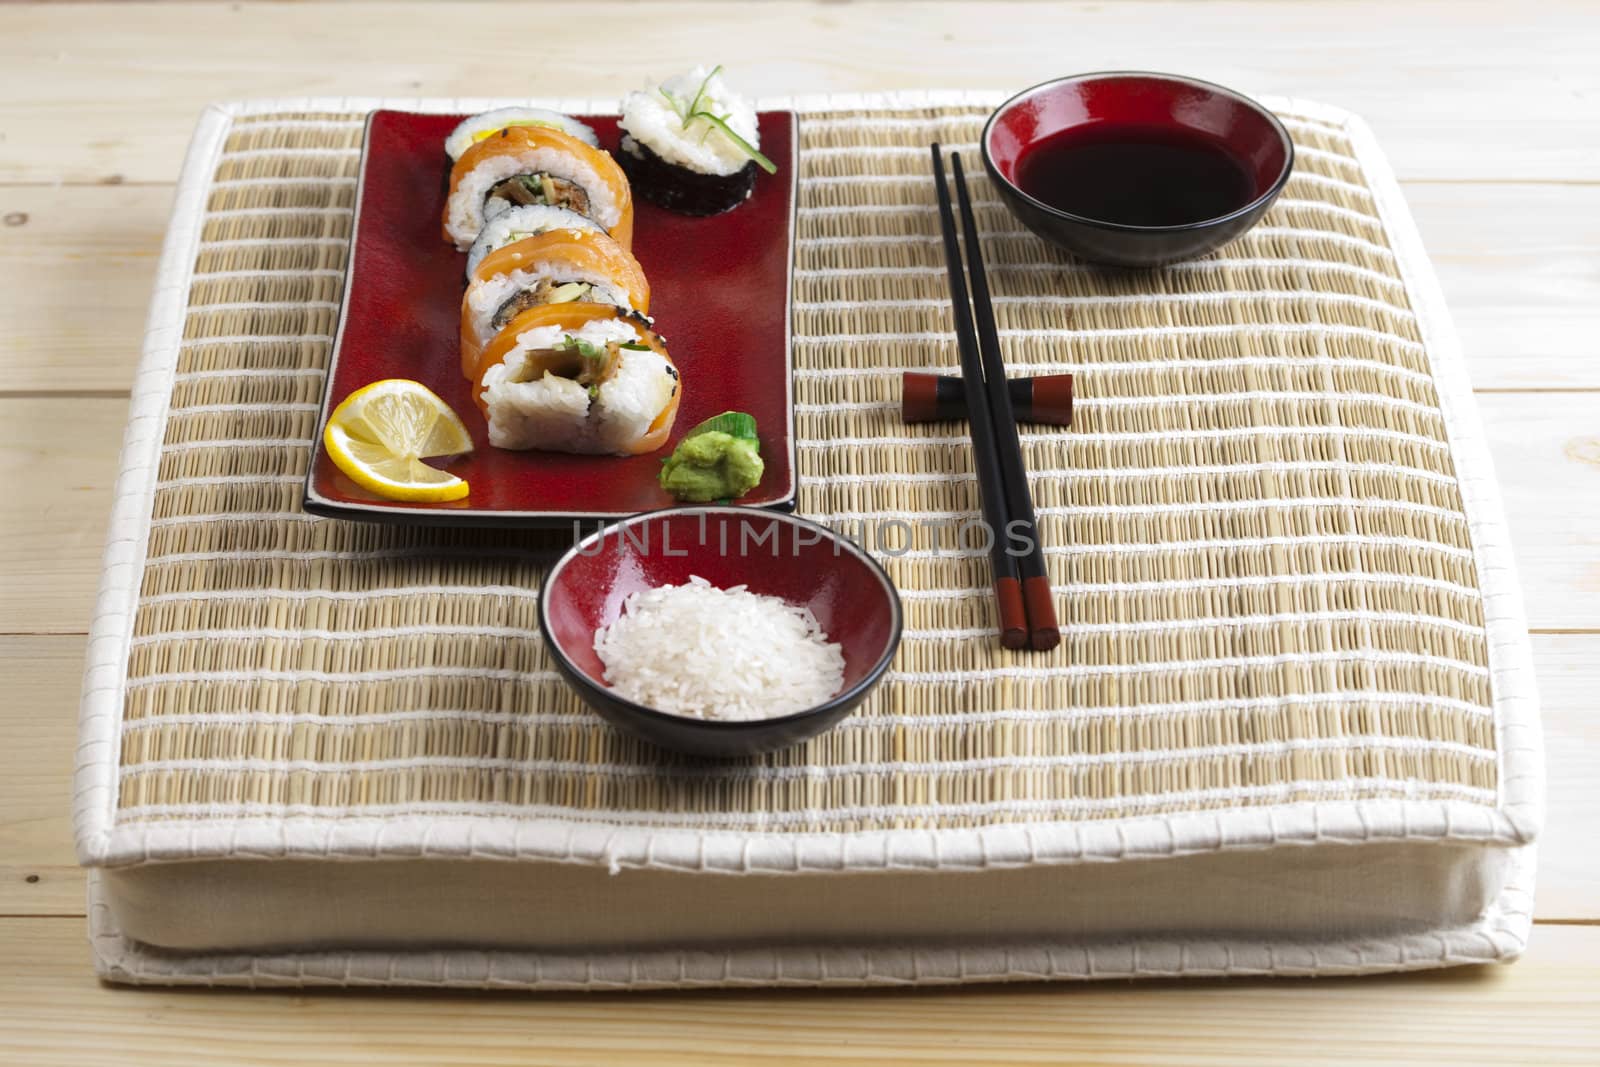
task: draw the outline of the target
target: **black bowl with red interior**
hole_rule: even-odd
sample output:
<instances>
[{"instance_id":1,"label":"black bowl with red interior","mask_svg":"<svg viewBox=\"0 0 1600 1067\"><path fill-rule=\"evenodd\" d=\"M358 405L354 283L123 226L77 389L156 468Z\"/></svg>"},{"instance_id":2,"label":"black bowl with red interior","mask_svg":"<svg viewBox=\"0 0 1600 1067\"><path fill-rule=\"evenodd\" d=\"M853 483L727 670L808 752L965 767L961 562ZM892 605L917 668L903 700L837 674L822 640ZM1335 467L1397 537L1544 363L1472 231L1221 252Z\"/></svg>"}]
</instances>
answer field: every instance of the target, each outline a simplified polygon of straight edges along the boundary
<instances>
[{"instance_id":1,"label":"black bowl with red interior","mask_svg":"<svg viewBox=\"0 0 1600 1067\"><path fill-rule=\"evenodd\" d=\"M1260 219L1287 183L1294 163L1293 143L1280 121L1261 105L1225 87L1183 76L1144 72L1103 72L1062 78L1028 88L1002 104L987 121L979 144L985 167L1008 207L1022 223L1045 240L1085 260L1118 266L1151 267L1208 253L1243 233Z\"/></svg>"},{"instance_id":2,"label":"black bowl with red interior","mask_svg":"<svg viewBox=\"0 0 1600 1067\"><path fill-rule=\"evenodd\" d=\"M902 605L892 580L866 551L836 531L791 515L741 507L711 506L677 508L641 514L604 528L577 543L549 570L540 592L539 626L559 671L587 704L618 728L657 745L696 755L725 757L744 756L788 746L827 730L860 704L883 677L898 647L902 629ZM619 618L630 593L666 585L684 585L695 575L723 589L739 586L810 610L829 640L840 644L844 659L843 685L829 700L795 713L751 721L703 719L663 711L626 699L609 685L594 643L596 633Z\"/></svg>"}]
</instances>

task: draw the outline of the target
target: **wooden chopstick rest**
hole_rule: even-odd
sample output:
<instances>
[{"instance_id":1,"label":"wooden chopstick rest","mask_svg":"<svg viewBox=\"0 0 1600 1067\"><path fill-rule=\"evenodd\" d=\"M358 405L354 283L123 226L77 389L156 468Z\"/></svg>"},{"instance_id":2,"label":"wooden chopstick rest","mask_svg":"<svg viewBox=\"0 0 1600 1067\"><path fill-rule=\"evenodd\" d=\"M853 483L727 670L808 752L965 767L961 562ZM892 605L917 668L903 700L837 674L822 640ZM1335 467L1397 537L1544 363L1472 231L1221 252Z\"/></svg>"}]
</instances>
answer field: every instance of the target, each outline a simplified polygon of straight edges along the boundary
<instances>
[{"instance_id":1,"label":"wooden chopstick rest","mask_svg":"<svg viewBox=\"0 0 1600 1067\"><path fill-rule=\"evenodd\" d=\"M908 371L902 375L902 418L907 423L967 420L967 411L963 381L959 376ZM1018 421L1063 426L1071 426L1073 402L1073 377L1070 373L1008 379L1008 389Z\"/></svg>"}]
</instances>

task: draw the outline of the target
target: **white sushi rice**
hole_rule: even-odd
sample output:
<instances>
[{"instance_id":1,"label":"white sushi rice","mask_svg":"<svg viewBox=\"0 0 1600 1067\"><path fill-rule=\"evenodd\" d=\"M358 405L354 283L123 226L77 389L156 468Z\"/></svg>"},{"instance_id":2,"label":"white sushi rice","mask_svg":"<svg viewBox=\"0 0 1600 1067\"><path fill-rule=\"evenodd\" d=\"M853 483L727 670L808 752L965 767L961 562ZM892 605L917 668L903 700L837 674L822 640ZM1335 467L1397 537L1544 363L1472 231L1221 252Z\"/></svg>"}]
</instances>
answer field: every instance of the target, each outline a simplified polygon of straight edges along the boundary
<instances>
[{"instance_id":1,"label":"white sushi rice","mask_svg":"<svg viewBox=\"0 0 1600 1067\"><path fill-rule=\"evenodd\" d=\"M622 102L621 128L664 160L703 174L726 176L734 174L751 162L751 158L717 126L700 117L686 126L664 94L663 88L686 108L706 84L697 109L709 111L724 119L730 128L753 147L760 148L756 114L752 105L728 86L719 72L708 79L709 69L699 65L691 71L668 80L660 86L627 94Z\"/></svg>"},{"instance_id":2,"label":"white sushi rice","mask_svg":"<svg viewBox=\"0 0 1600 1067\"><path fill-rule=\"evenodd\" d=\"M629 309L632 303L626 290L616 284L605 274L592 271L578 271L562 264L547 262L535 262L513 272L471 282L465 296L474 337L480 346L486 345L495 333L492 322L499 308L518 293L547 278L564 282L584 282L594 287L580 299L586 302L604 303Z\"/></svg>"},{"instance_id":3,"label":"white sushi rice","mask_svg":"<svg viewBox=\"0 0 1600 1067\"><path fill-rule=\"evenodd\" d=\"M616 319L599 319L585 324L576 332L549 325L524 332L502 362L485 372L483 398L487 408L490 443L496 447L598 454L628 454L630 448L647 435L650 426L670 402L678 383L667 360L654 351L621 350L616 372L600 386L592 404L586 388L575 381L548 373L534 381L516 381L526 368L528 352L554 348L568 335L601 347L611 342L637 343L642 336L633 325Z\"/></svg>"},{"instance_id":4,"label":"white sushi rice","mask_svg":"<svg viewBox=\"0 0 1600 1067\"><path fill-rule=\"evenodd\" d=\"M456 127L445 141L445 151L451 160L456 160L472 145L479 134L491 133L513 125L542 125L556 128L596 148L600 143L593 129L570 116L547 109L519 107L508 107L493 110L467 118Z\"/></svg>"},{"instance_id":5,"label":"white sushi rice","mask_svg":"<svg viewBox=\"0 0 1600 1067\"><path fill-rule=\"evenodd\" d=\"M592 220L569 209L547 205L518 205L495 215L492 219L486 222L468 254L466 273L469 280L487 255L507 245L526 238L559 229L600 232L600 227Z\"/></svg>"},{"instance_id":6,"label":"white sushi rice","mask_svg":"<svg viewBox=\"0 0 1600 1067\"><path fill-rule=\"evenodd\" d=\"M621 219L621 206L609 185L584 161L557 149L533 148L519 152L488 157L466 174L447 201L448 234L461 252L470 249L485 225L484 200L491 188L500 181L517 175L541 173L573 182L582 188L588 196L593 220L609 232Z\"/></svg>"},{"instance_id":7,"label":"white sushi rice","mask_svg":"<svg viewBox=\"0 0 1600 1067\"><path fill-rule=\"evenodd\" d=\"M723 590L696 575L684 586L667 585L633 593L624 602L622 616L595 635L594 648L605 667L605 680L623 697L656 710L694 718L743 721L773 718L813 708L836 695L842 686L845 666L840 644L831 642L812 613L776 597L753 594L743 585Z\"/></svg>"}]
</instances>

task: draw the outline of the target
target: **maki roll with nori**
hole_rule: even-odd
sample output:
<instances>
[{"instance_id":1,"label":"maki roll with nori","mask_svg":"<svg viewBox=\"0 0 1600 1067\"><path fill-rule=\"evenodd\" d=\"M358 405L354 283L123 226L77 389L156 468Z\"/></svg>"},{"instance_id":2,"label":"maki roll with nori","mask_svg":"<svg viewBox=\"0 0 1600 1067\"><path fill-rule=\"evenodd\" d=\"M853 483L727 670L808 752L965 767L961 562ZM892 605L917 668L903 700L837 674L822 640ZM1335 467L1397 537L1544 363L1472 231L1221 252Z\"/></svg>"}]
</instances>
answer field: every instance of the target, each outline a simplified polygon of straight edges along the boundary
<instances>
[{"instance_id":1,"label":"maki roll with nori","mask_svg":"<svg viewBox=\"0 0 1600 1067\"><path fill-rule=\"evenodd\" d=\"M758 168L773 174L775 167L760 151L755 108L726 85L719 66L709 71L699 66L650 90L630 93L623 99L620 126L623 134L618 159L641 196L671 210L694 216L715 215L739 205L752 194Z\"/></svg>"},{"instance_id":2,"label":"maki roll with nori","mask_svg":"<svg viewBox=\"0 0 1600 1067\"><path fill-rule=\"evenodd\" d=\"M502 129L517 126L539 126L560 130L593 147L599 147L598 137L591 127L565 114L540 108L508 107L494 110L470 117L462 121L445 140L445 151L452 162L459 159L473 144L486 139Z\"/></svg>"}]
</instances>

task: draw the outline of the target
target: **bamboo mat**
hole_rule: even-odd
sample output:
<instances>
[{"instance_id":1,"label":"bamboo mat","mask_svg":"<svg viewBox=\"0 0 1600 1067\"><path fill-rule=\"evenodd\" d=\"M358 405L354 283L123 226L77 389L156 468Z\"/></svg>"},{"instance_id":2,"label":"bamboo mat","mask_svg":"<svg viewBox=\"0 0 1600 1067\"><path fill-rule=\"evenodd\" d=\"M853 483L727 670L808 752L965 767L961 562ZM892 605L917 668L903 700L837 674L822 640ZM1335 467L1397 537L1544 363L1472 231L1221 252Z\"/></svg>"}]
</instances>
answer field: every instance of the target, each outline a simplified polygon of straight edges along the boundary
<instances>
[{"instance_id":1,"label":"bamboo mat","mask_svg":"<svg viewBox=\"0 0 1600 1067\"><path fill-rule=\"evenodd\" d=\"M1499 787L1482 593L1438 396L1410 297L1347 130L1320 117L1284 115L1298 145L1295 177L1261 226L1216 256L1151 273L1100 271L1067 261L1018 228L981 177L974 185L1007 359L1014 370L1077 374L1076 426L1023 435L1066 638L1057 656L1004 654L994 642L987 558L957 545L957 527L978 514L967 443L958 426L904 427L896 414L900 369L956 370L925 144L971 151L985 113L972 107L802 116L794 329L801 514L865 532L903 593L908 631L890 677L868 704L824 738L752 762L712 765L664 755L612 732L565 691L541 646L534 613L546 538L526 533L409 530L313 518L297 508L343 283L363 114L318 112L237 116L211 186L166 430L125 689L116 824L258 815L511 814L630 825L790 832L952 827L1120 817L1342 798L1442 799L1493 806Z\"/></svg>"}]
</instances>

